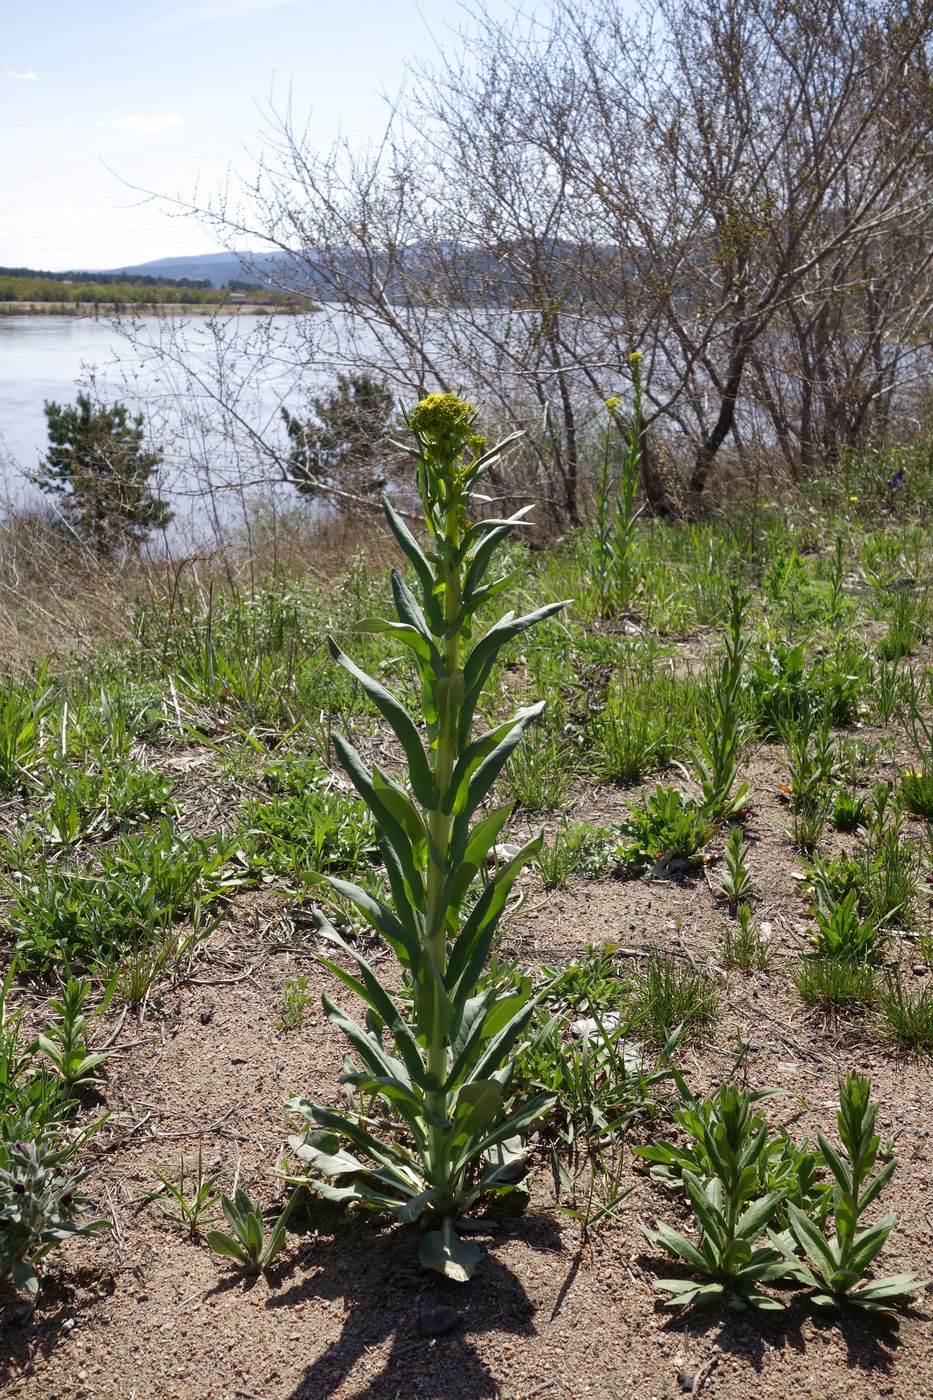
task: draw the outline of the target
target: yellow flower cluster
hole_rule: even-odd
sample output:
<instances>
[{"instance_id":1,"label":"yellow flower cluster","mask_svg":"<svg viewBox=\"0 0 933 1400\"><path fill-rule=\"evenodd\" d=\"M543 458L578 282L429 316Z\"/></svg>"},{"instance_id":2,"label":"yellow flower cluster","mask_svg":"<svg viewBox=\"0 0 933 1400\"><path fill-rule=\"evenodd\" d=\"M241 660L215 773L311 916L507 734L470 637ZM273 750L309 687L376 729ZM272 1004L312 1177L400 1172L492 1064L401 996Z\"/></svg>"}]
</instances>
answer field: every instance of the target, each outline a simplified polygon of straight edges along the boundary
<instances>
[{"instance_id":1,"label":"yellow flower cluster","mask_svg":"<svg viewBox=\"0 0 933 1400\"><path fill-rule=\"evenodd\" d=\"M468 430L476 411L474 406L449 393L433 393L420 400L412 412L409 420L411 431L425 442L445 447L451 439L458 439L458 449L468 438Z\"/></svg>"}]
</instances>

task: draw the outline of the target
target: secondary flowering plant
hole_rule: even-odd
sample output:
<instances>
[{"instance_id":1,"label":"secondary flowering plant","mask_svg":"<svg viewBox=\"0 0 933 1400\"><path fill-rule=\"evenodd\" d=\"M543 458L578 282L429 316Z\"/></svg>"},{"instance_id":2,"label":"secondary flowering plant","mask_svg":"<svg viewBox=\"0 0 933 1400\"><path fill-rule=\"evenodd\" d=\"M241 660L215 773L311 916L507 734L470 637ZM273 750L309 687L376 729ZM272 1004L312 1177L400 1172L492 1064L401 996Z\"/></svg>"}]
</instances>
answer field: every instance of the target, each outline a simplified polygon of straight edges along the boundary
<instances>
[{"instance_id":1,"label":"secondary flowering plant","mask_svg":"<svg viewBox=\"0 0 933 1400\"><path fill-rule=\"evenodd\" d=\"M426 552L388 501L384 507L393 534L414 572L417 593L393 570L392 590L397 620L365 619L359 630L390 633L411 651L421 679L421 715L410 715L396 695L365 673L331 640L333 658L355 678L392 730L407 759L407 783L388 776L376 763L369 768L344 736L334 734L335 749L350 780L374 816L390 894L383 900L352 883L328 877L332 889L355 905L396 954L411 996L400 997L382 981L361 951L344 940L323 913L317 914L320 933L343 958L323 961L367 1007L364 1026L324 994L325 1013L350 1041L357 1064L343 1077L361 1099L381 1101L383 1117L342 1114L300 1097L288 1106L308 1123L289 1143L308 1171L290 1179L347 1205L392 1213L399 1222L430 1221L421 1246L421 1262L460 1282L470 1277L481 1255L475 1243L458 1238L455 1220L484 1194L512 1190L522 1171L521 1133L554 1102L546 1093L518 1102L511 1088L512 1055L535 1005L527 984L503 988L484 981L483 970L514 880L542 842L538 834L485 879L486 863L510 816L511 803L479 812L495 780L542 704L533 705L477 734L477 713L487 680L501 649L521 632L565 606L559 602L517 618L511 611L475 640L475 613L508 586L509 576L488 577L498 547L522 522L528 507L507 519L469 520L470 497L513 437L489 450L473 429L475 408L452 394L426 396L406 417L429 542Z\"/></svg>"}]
</instances>

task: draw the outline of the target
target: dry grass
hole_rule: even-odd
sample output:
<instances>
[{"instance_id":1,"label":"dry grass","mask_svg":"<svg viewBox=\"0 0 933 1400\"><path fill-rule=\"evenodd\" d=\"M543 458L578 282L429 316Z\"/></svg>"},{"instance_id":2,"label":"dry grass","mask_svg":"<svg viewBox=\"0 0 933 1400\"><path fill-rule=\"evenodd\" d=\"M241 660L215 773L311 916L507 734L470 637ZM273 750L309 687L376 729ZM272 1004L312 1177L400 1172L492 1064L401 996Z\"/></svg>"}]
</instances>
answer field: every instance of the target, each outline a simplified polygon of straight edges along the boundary
<instances>
[{"instance_id":1,"label":"dry grass","mask_svg":"<svg viewBox=\"0 0 933 1400\"><path fill-rule=\"evenodd\" d=\"M10 675L29 669L41 660L87 654L107 641L120 642L130 634L137 604L163 602L169 608L183 589L207 600L213 594L250 592L271 578L311 577L323 583L339 578L354 555L364 552L374 568L380 569L393 556L388 531L377 514L314 519L305 511L253 510L247 526L209 544L174 554L152 552L146 557L104 558L59 527L48 512L8 509L0 524L0 667Z\"/></svg>"}]
</instances>

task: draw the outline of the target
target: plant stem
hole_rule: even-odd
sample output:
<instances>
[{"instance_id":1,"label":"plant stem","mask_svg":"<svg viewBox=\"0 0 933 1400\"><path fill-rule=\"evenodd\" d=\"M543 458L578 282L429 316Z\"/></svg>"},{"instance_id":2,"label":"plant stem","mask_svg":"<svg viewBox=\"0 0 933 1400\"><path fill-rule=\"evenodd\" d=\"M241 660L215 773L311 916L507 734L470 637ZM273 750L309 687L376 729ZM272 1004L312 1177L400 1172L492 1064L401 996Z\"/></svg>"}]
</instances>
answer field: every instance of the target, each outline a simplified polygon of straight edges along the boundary
<instances>
[{"instance_id":1,"label":"plant stem","mask_svg":"<svg viewBox=\"0 0 933 1400\"><path fill-rule=\"evenodd\" d=\"M457 757L457 734L463 687L460 659L461 627L453 628L460 608L460 582L449 560L455 559L460 536L458 509L451 509L447 516L445 535L446 557L443 565L445 622L451 630L444 641L443 655L446 678L438 684L438 730L433 771L439 806L429 815L429 831L435 854L430 855L426 887L426 932L428 943L428 965L432 981L427 1068L438 1087L428 1095L428 1110L437 1121L430 1129L431 1155L449 1191L446 1126L450 1108L445 1086L450 1067L448 1048L446 996L443 980L446 972L448 930L446 925L444 895L451 833L452 817L443 810Z\"/></svg>"}]
</instances>

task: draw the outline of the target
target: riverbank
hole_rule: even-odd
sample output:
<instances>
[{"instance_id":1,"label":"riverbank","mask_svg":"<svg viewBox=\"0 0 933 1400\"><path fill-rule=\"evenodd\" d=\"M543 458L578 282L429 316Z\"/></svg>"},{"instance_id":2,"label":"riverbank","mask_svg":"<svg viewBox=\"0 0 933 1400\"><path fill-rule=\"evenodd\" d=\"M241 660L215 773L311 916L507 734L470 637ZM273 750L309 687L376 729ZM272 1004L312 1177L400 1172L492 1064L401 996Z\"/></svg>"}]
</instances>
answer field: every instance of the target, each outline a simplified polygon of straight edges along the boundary
<instances>
[{"instance_id":1,"label":"riverbank","mask_svg":"<svg viewBox=\"0 0 933 1400\"><path fill-rule=\"evenodd\" d=\"M210 303L156 302L103 302L99 303L0 301L0 316L64 316L97 319L116 315L157 316L165 315L208 316L220 313L227 315L292 315L312 313L320 309L316 304L308 302L299 304L272 304L219 299Z\"/></svg>"}]
</instances>

